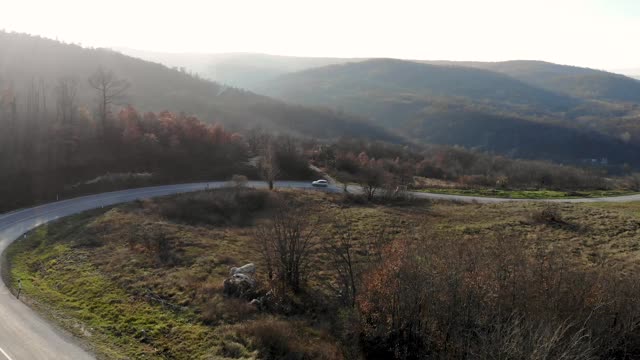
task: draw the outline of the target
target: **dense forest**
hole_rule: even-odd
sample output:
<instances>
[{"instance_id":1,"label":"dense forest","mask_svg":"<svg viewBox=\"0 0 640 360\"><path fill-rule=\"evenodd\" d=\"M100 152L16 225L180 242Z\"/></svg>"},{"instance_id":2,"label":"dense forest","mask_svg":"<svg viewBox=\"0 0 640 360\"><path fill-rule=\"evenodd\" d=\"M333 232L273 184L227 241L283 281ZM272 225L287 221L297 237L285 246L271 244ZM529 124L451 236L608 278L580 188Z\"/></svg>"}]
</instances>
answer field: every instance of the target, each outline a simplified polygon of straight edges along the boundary
<instances>
[{"instance_id":1,"label":"dense forest","mask_svg":"<svg viewBox=\"0 0 640 360\"><path fill-rule=\"evenodd\" d=\"M8 130L0 133L0 194L2 211L34 202L54 199L66 192L73 194L73 188L90 184L89 180L102 176L121 173L132 174L123 179L130 183L119 186L134 186L136 181L134 174L153 174L153 182L167 182L191 179L224 178L247 170L242 168L247 161L248 151L240 135L225 131L220 124L212 125L203 123L195 117L167 112L141 114L131 107L124 108L116 115L109 114L105 124L93 119L87 112L74 107L72 98L60 93L58 98L53 100L58 108L58 118L53 118L34 116L17 123L11 118L0 118L2 128Z\"/></svg>"}]
</instances>

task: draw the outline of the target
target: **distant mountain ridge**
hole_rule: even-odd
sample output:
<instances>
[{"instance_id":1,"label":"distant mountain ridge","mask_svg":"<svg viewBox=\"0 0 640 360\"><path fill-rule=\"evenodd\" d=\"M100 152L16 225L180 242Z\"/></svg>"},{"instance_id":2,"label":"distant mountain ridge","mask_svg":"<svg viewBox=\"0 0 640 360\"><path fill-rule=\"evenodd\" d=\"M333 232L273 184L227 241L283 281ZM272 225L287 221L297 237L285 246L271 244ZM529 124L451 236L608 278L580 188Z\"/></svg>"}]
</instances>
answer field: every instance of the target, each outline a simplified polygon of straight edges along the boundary
<instances>
[{"instance_id":1,"label":"distant mountain ridge","mask_svg":"<svg viewBox=\"0 0 640 360\"><path fill-rule=\"evenodd\" d=\"M380 95L389 95L408 94L421 96L462 97L482 102L491 101L516 106L530 106L547 109L564 110L579 103L568 96L531 86L523 82L495 72L468 67L434 65L394 59L374 59L360 62L332 65L283 75L257 89L261 93L295 101L312 102L318 105L326 105L342 93L365 92Z\"/></svg>"},{"instance_id":2,"label":"distant mountain ridge","mask_svg":"<svg viewBox=\"0 0 640 360\"><path fill-rule=\"evenodd\" d=\"M144 51L126 48L115 48L113 49L127 55L164 64L171 67L183 67L208 79L228 85L251 90L263 83L283 74L318 67L341 63L365 60L359 59L320 57L299 57L249 53L223 53L215 54L193 53L167 53Z\"/></svg>"},{"instance_id":3,"label":"distant mountain ridge","mask_svg":"<svg viewBox=\"0 0 640 360\"><path fill-rule=\"evenodd\" d=\"M194 54L179 54L148 52L130 49L115 48L128 55L162 63L169 66L185 67L207 78L233 86L254 90L264 86L265 82L269 81L280 75L331 65L371 60L371 58L302 57L244 53ZM536 60L519 60L496 62L450 61L414 60L406 59L410 61L438 65L479 68L505 74L533 86L579 98L637 102L640 98L638 85L630 81L634 76L626 76L611 72L574 66L562 65ZM631 74L632 69L624 72ZM636 75L640 77L639 68Z\"/></svg>"},{"instance_id":4,"label":"distant mountain ridge","mask_svg":"<svg viewBox=\"0 0 640 360\"><path fill-rule=\"evenodd\" d=\"M314 59L250 54L241 54L242 60L234 63L233 70L224 75L229 83L242 83L250 72L253 76L245 86L254 91L290 102L332 108L344 113L352 113L369 118L375 123L420 141L463 145L522 157L543 158L573 162L606 157L615 162L638 162L627 150L640 144L640 81L621 75L598 70L527 60L498 62L411 61L391 59L348 59L330 58ZM555 149L555 155L549 153L548 149ZM228 59L238 55L228 54Z\"/></svg>"},{"instance_id":5,"label":"distant mountain ridge","mask_svg":"<svg viewBox=\"0 0 640 360\"><path fill-rule=\"evenodd\" d=\"M418 141L465 146L519 157L547 159L563 162L580 162L595 158L607 158L613 163L640 163L634 154L639 147L581 125L581 118L586 114L608 111L604 106L589 99L576 97L535 86L506 74L473 66L462 66L449 64L430 64L390 59L375 59L360 62L325 66L283 75L263 85L258 91L271 96L302 104L326 106L362 115L391 130L401 133Z\"/></svg>"},{"instance_id":6,"label":"distant mountain ridge","mask_svg":"<svg viewBox=\"0 0 640 360\"><path fill-rule=\"evenodd\" d=\"M389 59L295 58L248 54L233 54L217 59L228 67L217 75L251 83L251 89L263 95L205 80L186 69L172 69L164 65L134 58L107 49L90 49L26 35L0 32L0 89L10 88L24 95L30 82L42 78L51 89L60 77L73 76L79 83L78 100L90 110L95 96L85 79L101 65L133 83L127 100L141 110L185 112L209 120L220 122L232 130L257 127L315 138L333 139L343 136L357 136L400 142L406 138L421 142L457 145L520 157L546 159L573 163L605 158L616 164L629 163L640 166L640 160L636 155L640 150L640 105L634 101L637 81L620 75L539 62L473 63L430 63ZM558 85L555 73L563 76L605 79L596 81L567 81ZM211 58L204 56L199 63L205 69Z\"/></svg>"},{"instance_id":7,"label":"distant mountain ridge","mask_svg":"<svg viewBox=\"0 0 640 360\"><path fill-rule=\"evenodd\" d=\"M579 98L628 102L640 102L640 82L627 76L604 71L565 65L561 65L540 61L518 60L492 63L488 62L471 62L459 63L459 65L484 69L504 74L534 86Z\"/></svg>"}]
</instances>

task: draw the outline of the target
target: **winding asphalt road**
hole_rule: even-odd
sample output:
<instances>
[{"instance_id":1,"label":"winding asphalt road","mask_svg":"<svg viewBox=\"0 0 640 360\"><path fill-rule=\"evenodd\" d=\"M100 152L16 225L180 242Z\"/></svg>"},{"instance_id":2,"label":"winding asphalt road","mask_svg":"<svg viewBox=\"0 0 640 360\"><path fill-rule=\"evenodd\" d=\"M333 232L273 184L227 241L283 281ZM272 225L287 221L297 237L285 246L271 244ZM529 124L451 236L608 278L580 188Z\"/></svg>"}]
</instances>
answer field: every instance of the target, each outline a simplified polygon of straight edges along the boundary
<instances>
[{"instance_id":1,"label":"winding asphalt road","mask_svg":"<svg viewBox=\"0 0 640 360\"><path fill-rule=\"evenodd\" d=\"M32 310L12 295L4 283L0 281L0 360L74 360L93 359L94 357L79 346L66 334L48 323ZM95 208L141 199L173 194L196 191L224 186L226 182L211 182L161 186L119 191L76 198L20 210L0 215L0 253L4 251L8 245L28 231L40 225L59 218ZM422 193L411 193L418 198L486 203L493 203L509 201L528 201L505 199ZM621 202L640 201L640 194L627 196L595 199L578 199L544 200L550 202ZM306 189L312 188L309 183L303 182L284 181L276 183L276 187ZM265 184L261 182L250 182L248 186L264 188ZM325 191L338 192L342 190L332 185ZM349 191L358 192L360 188L350 185Z\"/></svg>"}]
</instances>

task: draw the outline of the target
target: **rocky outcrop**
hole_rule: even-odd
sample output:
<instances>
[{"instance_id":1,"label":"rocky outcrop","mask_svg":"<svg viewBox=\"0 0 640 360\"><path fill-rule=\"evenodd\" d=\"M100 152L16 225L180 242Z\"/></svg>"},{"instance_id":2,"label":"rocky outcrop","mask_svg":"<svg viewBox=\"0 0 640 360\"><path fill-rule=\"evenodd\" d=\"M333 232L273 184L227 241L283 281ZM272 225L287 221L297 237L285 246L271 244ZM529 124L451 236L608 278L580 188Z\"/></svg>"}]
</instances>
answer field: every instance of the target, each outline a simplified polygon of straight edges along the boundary
<instances>
[{"instance_id":1,"label":"rocky outcrop","mask_svg":"<svg viewBox=\"0 0 640 360\"><path fill-rule=\"evenodd\" d=\"M271 290L264 295L258 297L251 300L250 304L254 305L257 309L262 310L268 310L271 306L273 302L275 296L272 290Z\"/></svg>"},{"instance_id":2,"label":"rocky outcrop","mask_svg":"<svg viewBox=\"0 0 640 360\"><path fill-rule=\"evenodd\" d=\"M243 298L248 300L252 299L256 291L256 281L255 279L256 267L252 262L241 267L231 267L229 275L231 276L223 281L223 292L226 296L239 298Z\"/></svg>"},{"instance_id":3,"label":"rocky outcrop","mask_svg":"<svg viewBox=\"0 0 640 360\"><path fill-rule=\"evenodd\" d=\"M272 290L265 293L258 289L258 285L255 277L256 273L256 267L252 262L241 267L232 267L229 272L229 277L223 281L223 292L225 296L244 299L261 311L267 311L273 308L275 295Z\"/></svg>"},{"instance_id":4,"label":"rocky outcrop","mask_svg":"<svg viewBox=\"0 0 640 360\"><path fill-rule=\"evenodd\" d=\"M252 262L241 267L232 267L230 270L230 274L228 275L232 276L236 274L244 274L249 276L254 277L256 272L256 266Z\"/></svg>"}]
</instances>

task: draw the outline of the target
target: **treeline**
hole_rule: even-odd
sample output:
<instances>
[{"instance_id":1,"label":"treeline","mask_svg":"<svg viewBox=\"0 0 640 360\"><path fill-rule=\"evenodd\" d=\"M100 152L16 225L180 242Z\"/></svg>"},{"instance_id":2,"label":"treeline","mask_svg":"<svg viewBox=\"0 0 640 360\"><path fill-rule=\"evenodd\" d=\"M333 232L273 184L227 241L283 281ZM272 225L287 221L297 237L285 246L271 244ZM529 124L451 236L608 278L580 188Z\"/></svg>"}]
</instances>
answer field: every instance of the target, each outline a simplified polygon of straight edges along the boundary
<instances>
[{"instance_id":1,"label":"treeline","mask_svg":"<svg viewBox=\"0 0 640 360\"><path fill-rule=\"evenodd\" d=\"M236 173L254 179L261 178L271 183L277 179L310 179L314 177L303 154L303 143L290 135L277 134L277 129L261 130L257 128L240 133L226 131L221 124L205 123L195 116L165 111L159 113L139 111L131 105L120 105L129 101L130 83L106 68L99 68L83 82L73 77L62 77L52 86L43 80L31 80L24 91L18 91L17 87L7 86L0 94L0 127L5 130L0 134L0 212L35 203L94 192L181 181L214 180L226 180ZM287 112L279 112L275 117L289 122ZM305 108L299 108L299 117L305 117ZM88 89L92 94L80 94ZM83 100L92 97L92 101Z\"/></svg>"},{"instance_id":2,"label":"treeline","mask_svg":"<svg viewBox=\"0 0 640 360\"><path fill-rule=\"evenodd\" d=\"M247 166L248 148L240 135L228 132L220 125L207 124L193 116L168 112L141 114L129 105L113 115L111 105L100 102L97 111L93 113L77 103L75 82L61 79L53 92L53 99L41 88L34 86L23 108L19 112L15 95L6 90L0 99L0 127L5 130L0 133L0 189L2 201L0 208L5 210L36 202L54 199L66 191L72 192L69 186L109 173L153 173L152 182L168 182L180 180L213 179L225 179L235 173L246 173L251 171Z\"/></svg>"},{"instance_id":3,"label":"treeline","mask_svg":"<svg viewBox=\"0 0 640 360\"><path fill-rule=\"evenodd\" d=\"M605 189L613 186L612 182L605 179L605 171L597 168L581 168L560 165L542 161L519 160L472 151L457 147L437 146L429 146L425 148L413 148L386 143L344 139L330 145L319 145L309 154L313 161L344 181L362 183L390 184L394 187L404 186L410 189L419 187L418 183L413 181L415 176L454 182L463 187L483 187L521 189L546 189L569 190Z\"/></svg>"},{"instance_id":4,"label":"treeline","mask_svg":"<svg viewBox=\"0 0 640 360\"><path fill-rule=\"evenodd\" d=\"M165 111L159 113L140 111L130 104L141 99L133 89L141 87L140 83L123 78L110 69L99 67L84 79L75 76L62 76L53 81L46 76L22 82L6 81L0 76L0 162L0 212L27 205L86 193L181 181L212 180L226 180L236 173L255 179L311 179L313 174L308 167L307 159L303 157L300 142L290 135L280 134L278 126L266 126L267 131L244 129L243 134L227 131L220 122L204 122L194 115ZM231 90L223 96L235 95L227 99L226 106L238 112L222 113L220 118L237 121L236 128L250 127L246 119L252 116L246 112L262 109L266 116L293 128L297 126L312 134L322 132L329 137L336 128L347 127L355 132L361 121L349 122L328 112L314 111L300 107L289 107L276 101L246 101L261 98L255 95L239 96L237 91ZM47 49L66 50L65 45L78 52L75 47L40 39L26 38ZM218 85L194 78L188 78L205 88L223 90ZM267 156L271 173L265 174L264 160ZM147 89L150 80L145 78L141 88ZM94 50L83 49L82 55L90 54ZM9 53L18 52L14 45ZM303 120L295 124L294 118ZM181 79L190 75L180 74Z\"/></svg>"}]
</instances>

